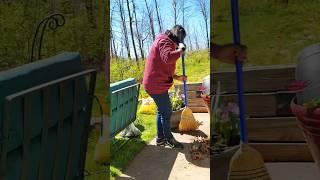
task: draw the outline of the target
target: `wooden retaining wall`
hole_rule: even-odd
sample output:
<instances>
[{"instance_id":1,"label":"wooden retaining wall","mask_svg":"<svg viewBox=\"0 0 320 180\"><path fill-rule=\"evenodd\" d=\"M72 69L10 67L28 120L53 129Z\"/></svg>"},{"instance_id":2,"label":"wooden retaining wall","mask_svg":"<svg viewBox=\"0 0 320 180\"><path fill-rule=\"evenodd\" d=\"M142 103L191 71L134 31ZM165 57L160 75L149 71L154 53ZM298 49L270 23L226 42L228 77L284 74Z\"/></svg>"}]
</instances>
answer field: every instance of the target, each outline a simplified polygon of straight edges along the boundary
<instances>
[{"instance_id":1,"label":"wooden retaining wall","mask_svg":"<svg viewBox=\"0 0 320 180\"><path fill-rule=\"evenodd\" d=\"M200 95L199 90L202 84L201 82L197 82L195 83L187 83L187 90L188 104L191 110L195 113L206 113L208 112L204 102ZM178 89L182 91L183 93L183 84L179 84L174 86L176 90Z\"/></svg>"},{"instance_id":2,"label":"wooden retaining wall","mask_svg":"<svg viewBox=\"0 0 320 180\"><path fill-rule=\"evenodd\" d=\"M291 65L287 66L274 66L250 68L244 68L244 82L246 107L249 143L262 154L266 162L303 162L314 161L306 143L301 130L299 129L298 124L290 109L290 102L295 95L294 93L287 91L287 86L294 80L295 74L295 65ZM221 91L224 92L220 100L224 102L237 102L236 85L236 74L234 70L227 70L225 71L218 71L213 73L214 81L214 87L219 80L221 84Z\"/></svg>"}]
</instances>

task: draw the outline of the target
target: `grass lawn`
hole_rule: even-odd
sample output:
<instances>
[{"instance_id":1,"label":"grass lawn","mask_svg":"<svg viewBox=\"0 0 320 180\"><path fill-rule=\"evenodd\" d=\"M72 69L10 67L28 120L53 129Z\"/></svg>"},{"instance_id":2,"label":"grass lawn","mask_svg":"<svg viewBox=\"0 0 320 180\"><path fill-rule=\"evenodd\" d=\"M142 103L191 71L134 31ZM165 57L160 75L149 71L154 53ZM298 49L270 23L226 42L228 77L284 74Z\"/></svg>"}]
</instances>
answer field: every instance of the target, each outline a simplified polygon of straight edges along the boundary
<instances>
[{"instance_id":1,"label":"grass lawn","mask_svg":"<svg viewBox=\"0 0 320 180\"><path fill-rule=\"evenodd\" d=\"M297 54L304 48L320 41L320 27L317 22L320 20L320 13L317 12L320 7L319 1L290 0L287 7L282 1L258 0L239 0L240 14L240 22L241 38L242 44L248 45L248 62L246 66L268 65L283 64L295 64L297 61ZM230 6L230 1L220 0L215 0L215 13L213 29L214 42L221 44L233 42L232 37L232 30ZM233 68L233 66L228 66L214 61L214 68L219 69L227 67Z\"/></svg>"},{"instance_id":2,"label":"grass lawn","mask_svg":"<svg viewBox=\"0 0 320 180\"><path fill-rule=\"evenodd\" d=\"M94 174L94 172L98 172L97 174L93 175L87 177L86 180L104 180L109 178L112 179L122 174L122 171L135 156L137 154L154 138L156 134L155 115L146 115L138 114L137 119L135 122L136 127L139 128L142 133L140 138L133 139L127 140L129 139L121 138L117 137L115 142L120 144L128 140L128 142L123 146L119 150L112 154L113 155L110 168L110 173L108 172L109 168L108 166L99 165L93 160L95 147L97 141L99 137L100 131L96 129L93 129L90 134L88 147L86 167L86 170ZM110 147L112 152L118 149L118 144Z\"/></svg>"}]
</instances>

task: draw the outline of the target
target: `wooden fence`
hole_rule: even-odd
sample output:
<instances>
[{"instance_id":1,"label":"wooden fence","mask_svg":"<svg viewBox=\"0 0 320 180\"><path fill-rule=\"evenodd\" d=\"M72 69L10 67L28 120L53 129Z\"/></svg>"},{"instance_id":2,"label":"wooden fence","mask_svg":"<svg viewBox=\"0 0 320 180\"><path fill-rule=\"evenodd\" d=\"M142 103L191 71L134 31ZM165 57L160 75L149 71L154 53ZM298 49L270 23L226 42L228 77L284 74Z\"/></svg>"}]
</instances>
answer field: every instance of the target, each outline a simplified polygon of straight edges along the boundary
<instances>
[{"instance_id":1,"label":"wooden fence","mask_svg":"<svg viewBox=\"0 0 320 180\"><path fill-rule=\"evenodd\" d=\"M200 95L200 91L199 91L202 84L201 82L198 82L194 83L188 83L187 86L187 90L188 104L190 109L195 113L206 113L208 112L203 99L202 99ZM183 93L183 84L179 84L174 86L176 90L178 89L182 91Z\"/></svg>"},{"instance_id":2,"label":"wooden fence","mask_svg":"<svg viewBox=\"0 0 320 180\"><path fill-rule=\"evenodd\" d=\"M248 68L244 68L244 83L247 119L249 143L263 155L266 162L304 162L313 161L313 159L303 136L302 130L299 129L297 121L290 109L290 103L295 94L287 90L288 85L295 79L295 65L289 65L287 66L275 66ZM213 73L214 81L214 88L216 84L219 80L221 84L221 91L224 92L220 100L224 102L237 102L236 79L236 74L234 70L227 70L225 71L218 71Z\"/></svg>"}]
</instances>

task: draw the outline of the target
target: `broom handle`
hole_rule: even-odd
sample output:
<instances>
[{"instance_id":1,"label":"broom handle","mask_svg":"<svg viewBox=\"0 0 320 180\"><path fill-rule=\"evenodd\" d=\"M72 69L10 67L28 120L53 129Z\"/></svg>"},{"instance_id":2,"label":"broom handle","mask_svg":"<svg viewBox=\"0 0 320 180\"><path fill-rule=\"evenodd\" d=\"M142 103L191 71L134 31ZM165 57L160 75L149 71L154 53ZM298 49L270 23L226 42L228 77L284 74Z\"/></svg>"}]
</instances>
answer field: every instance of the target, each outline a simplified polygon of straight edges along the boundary
<instances>
[{"instance_id":1,"label":"broom handle","mask_svg":"<svg viewBox=\"0 0 320 180\"><path fill-rule=\"evenodd\" d=\"M245 105L244 95L243 88L243 80L242 65L238 59L239 58L236 58L235 63L236 67L237 79L237 84L238 98L239 106L240 126L240 138L243 144L244 143L248 143L247 132L246 122L245 117L245 109L244 105ZM239 45L240 45L240 36L239 19L239 15L238 0L231 0L232 18L233 30L233 34L234 44Z\"/></svg>"},{"instance_id":2,"label":"broom handle","mask_svg":"<svg viewBox=\"0 0 320 180\"><path fill-rule=\"evenodd\" d=\"M186 82L184 79L184 101L186 108L188 105L187 97L186 88ZM185 69L184 56L184 52L182 55L182 66L183 76L185 76Z\"/></svg>"}]
</instances>

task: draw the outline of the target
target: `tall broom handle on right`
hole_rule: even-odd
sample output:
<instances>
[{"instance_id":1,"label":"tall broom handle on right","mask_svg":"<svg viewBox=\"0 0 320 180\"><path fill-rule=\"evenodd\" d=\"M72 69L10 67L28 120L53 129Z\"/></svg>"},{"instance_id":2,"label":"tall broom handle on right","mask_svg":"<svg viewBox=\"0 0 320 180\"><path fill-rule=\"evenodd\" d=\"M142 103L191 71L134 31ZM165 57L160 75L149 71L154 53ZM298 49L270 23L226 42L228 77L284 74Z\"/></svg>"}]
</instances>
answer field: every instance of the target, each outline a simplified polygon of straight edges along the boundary
<instances>
[{"instance_id":1,"label":"tall broom handle on right","mask_svg":"<svg viewBox=\"0 0 320 180\"><path fill-rule=\"evenodd\" d=\"M248 143L247 132L246 122L245 117L245 104L243 86L243 80L242 65L240 61L236 57L235 61L237 77L237 85L238 97L240 122L240 138L242 143ZM240 45L240 38L239 19L238 0L231 0L232 19L233 29L233 34L234 44L239 45Z\"/></svg>"},{"instance_id":2,"label":"tall broom handle on right","mask_svg":"<svg viewBox=\"0 0 320 180\"><path fill-rule=\"evenodd\" d=\"M184 101L186 108L188 105L188 103L186 89L186 82L184 79L184 85L183 83L184 87ZM185 68L184 57L184 53L182 53L182 66L183 76L185 76Z\"/></svg>"}]
</instances>

